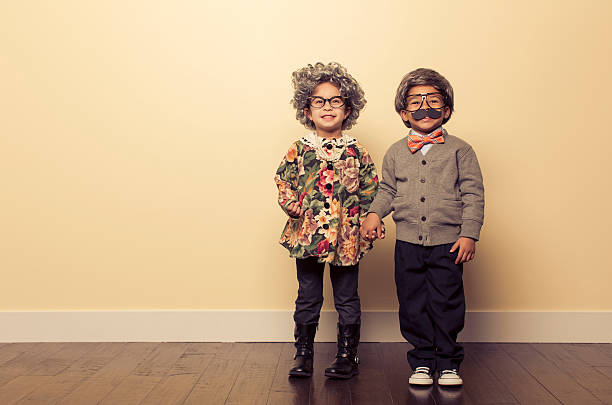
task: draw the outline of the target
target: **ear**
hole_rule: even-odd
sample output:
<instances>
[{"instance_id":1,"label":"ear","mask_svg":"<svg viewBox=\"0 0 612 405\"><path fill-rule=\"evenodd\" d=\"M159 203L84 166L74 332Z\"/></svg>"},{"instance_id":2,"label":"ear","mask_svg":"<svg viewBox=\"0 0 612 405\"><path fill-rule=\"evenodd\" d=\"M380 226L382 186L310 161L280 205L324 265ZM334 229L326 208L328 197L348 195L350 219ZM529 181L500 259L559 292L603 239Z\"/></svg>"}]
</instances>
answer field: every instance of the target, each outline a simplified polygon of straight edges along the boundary
<instances>
[{"instance_id":1,"label":"ear","mask_svg":"<svg viewBox=\"0 0 612 405\"><path fill-rule=\"evenodd\" d=\"M450 109L449 107L445 107L444 110L444 119L448 119L448 118L450 115Z\"/></svg>"},{"instance_id":2,"label":"ear","mask_svg":"<svg viewBox=\"0 0 612 405\"><path fill-rule=\"evenodd\" d=\"M345 119L348 118L348 117L350 114L352 110L351 107L346 107L345 110Z\"/></svg>"},{"instance_id":3,"label":"ear","mask_svg":"<svg viewBox=\"0 0 612 405\"><path fill-rule=\"evenodd\" d=\"M310 120L312 120L312 115L310 110L311 109L307 107L305 108L304 109L304 113L306 117Z\"/></svg>"},{"instance_id":4,"label":"ear","mask_svg":"<svg viewBox=\"0 0 612 405\"><path fill-rule=\"evenodd\" d=\"M400 110L400 115L403 121L408 121L408 116L409 112L405 110Z\"/></svg>"}]
</instances>

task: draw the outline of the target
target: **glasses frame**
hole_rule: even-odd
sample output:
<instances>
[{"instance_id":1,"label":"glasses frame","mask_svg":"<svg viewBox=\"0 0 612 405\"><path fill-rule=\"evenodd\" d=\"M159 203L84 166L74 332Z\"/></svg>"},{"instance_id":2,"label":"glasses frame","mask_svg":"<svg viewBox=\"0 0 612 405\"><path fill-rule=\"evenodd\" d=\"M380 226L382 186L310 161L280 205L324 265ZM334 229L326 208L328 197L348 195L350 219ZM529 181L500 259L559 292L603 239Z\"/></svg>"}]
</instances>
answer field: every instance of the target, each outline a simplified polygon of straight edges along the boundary
<instances>
[{"instance_id":1,"label":"glasses frame","mask_svg":"<svg viewBox=\"0 0 612 405\"><path fill-rule=\"evenodd\" d=\"M316 109L320 109L324 107L326 103L329 103L330 107L334 109L338 109L343 107L346 105L345 98L341 96L335 96L330 98L326 98L318 96L310 96L312 97L308 97L309 103L309 107ZM323 100L323 104L319 107L313 106L312 104L312 100L314 99L319 99ZM342 105L338 106L337 107L332 105L332 100L334 100L335 99L339 99L342 101Z\"/></svg>"},{"instance_id":2,"label":"glasses frame","mask_svg":"<svg viewBox=\"0 0 612 405\"><path fill-rule=\"evenodd\" d=\"M410 112L414 112L420 110L423 106L425 102L429 108L437 110L441 110L446 107L446 103L444 99L444 97L441 92L431 92L429 93L423 93L408 95L406 98L406 106L405 111ZM443 105L440 107L432 107L427 100L427 97L434 94L442 96L441 97L441 101L442 99ZM408 107L408 99L416 96L420 96L421 98L421 102L419 106L416 110L409 110Z\"/></svg>"}]
</instances>

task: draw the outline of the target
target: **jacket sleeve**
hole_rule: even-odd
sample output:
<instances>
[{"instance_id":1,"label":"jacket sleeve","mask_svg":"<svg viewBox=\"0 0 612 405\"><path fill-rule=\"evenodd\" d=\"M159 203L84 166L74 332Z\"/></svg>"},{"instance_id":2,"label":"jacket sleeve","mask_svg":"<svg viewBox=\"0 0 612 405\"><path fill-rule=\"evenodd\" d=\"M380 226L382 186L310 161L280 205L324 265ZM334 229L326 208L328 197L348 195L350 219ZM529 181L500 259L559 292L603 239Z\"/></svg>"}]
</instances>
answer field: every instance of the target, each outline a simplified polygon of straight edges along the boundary
<instances>
[{"instance_id":1,"label":"jacket sleeve","mask_svg":"<svg viewBox=\"0 0 612 405\"><path fill-rule=\"evenodd\" d=\"M281 162L278 168L274 179L278 189L278 203L283 210L288 216L287 208L290 204L299 200L298 191L298 163L297 165L298 148L297 143L293 143Z\"/></svg>"},{"instance_id":2,"label":"jacket sleeve","mask_svg":"<svg viewBox=\"0 0 612 405\"><path fill-rule=\"evenodd\" d=\"M382 179L379 186L377 194L369 208L369 212L375 212L381 219L388 215L392 210L392 202L396 195L395 160L391 148L385 155L383 160L382 175Z\"/></svg>"},{"instance_id":3,"label":"jacket sleeve","mask_svg":"<svg viewBox=\"0 0 612 405\"><path fill-rule=\"evenodd\" d=\"M361 163L359 173L359 180L360 184L359 191L359 196L361 212L364 214L368 212L369 208L377 193L379 182L376 169L373 161L370 155L364 147L362 151Z\"/></svg>"},{"instance_id":4,"label":"jacket sleeve","mask_svg":"<svg viewBox=\"0 0 612 405\"><path fill-rule=\"evenodd\" d=\"M459 181L459 187L463 204L462 221L460 236L472 238L477 241L479 237L484 218L484 189L482 176L479 164L474 150L470 147L464 154L458 157Z\"/></svg>"}]
</instances>

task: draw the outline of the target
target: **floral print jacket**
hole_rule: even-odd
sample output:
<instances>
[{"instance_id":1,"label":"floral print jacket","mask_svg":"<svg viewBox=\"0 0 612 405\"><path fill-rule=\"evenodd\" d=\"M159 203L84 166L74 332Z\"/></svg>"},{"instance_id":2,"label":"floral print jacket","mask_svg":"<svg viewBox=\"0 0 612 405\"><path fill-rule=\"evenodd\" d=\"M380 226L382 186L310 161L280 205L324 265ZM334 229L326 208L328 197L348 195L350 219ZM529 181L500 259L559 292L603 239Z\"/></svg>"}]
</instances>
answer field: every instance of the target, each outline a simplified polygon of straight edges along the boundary
<instances>
[{"instance_id":1,"label":"floral print jacket","mask_svg":"<svg viewBox=\"0 0 612 405\"><path fill-rule=\"evenodd\" d=\"M361 239L359 229L377 192L378 180L374 164L367 150L353 138L324 139L322 151L328 151L327 144L331 143L335 147L345 147L341 157L335 163L318 158L316 150L317 134L311 133L292 144L277 170L275 179L279 192L279 204L287 214L287 208L292 202L299 201L303 209L303 215L298 218L289 217L281 236L280 243L289 250L291 257L299 258L318 257L320 262L325 262L338 266L347 266L356 264L371 247L372 243Z\"/></svg>"}]
</instances>

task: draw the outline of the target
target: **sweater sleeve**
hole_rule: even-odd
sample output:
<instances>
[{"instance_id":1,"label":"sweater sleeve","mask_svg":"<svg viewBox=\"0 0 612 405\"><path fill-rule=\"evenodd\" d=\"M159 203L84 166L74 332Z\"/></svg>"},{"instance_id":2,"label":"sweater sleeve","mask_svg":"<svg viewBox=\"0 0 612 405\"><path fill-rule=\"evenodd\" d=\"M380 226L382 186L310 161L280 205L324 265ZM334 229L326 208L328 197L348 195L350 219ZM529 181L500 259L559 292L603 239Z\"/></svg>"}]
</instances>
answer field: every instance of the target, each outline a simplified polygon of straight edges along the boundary
<instances>
[{"instance_id":1,"label":"sweater sleeve","mask_svg":"<svg viewBox=\"0 0 612 405\"><path fill-rule=\"evenodd\" d=\"M396 195L395 160L393 150L389 149L385 155L383 160L382 175L382 179L379 185L378 191L374 200L370 206L369 211L377 214L381 219L388 215L392 210L392 202Z\"/></svg>"},{"instance_id":2,"label":"sweater sleeve","mask_svg":"<svg viewBox=\"0 0 612 405\"><path fill-rule=\"evenodd\" d=\"M458 157L459 181L459 187L461 194L461 199L463 204L462 221L460 236L468 237L478 241L484 218L484 189L482 176L479 164L474 150L470 147L463 155Z\"/></svg>"},{"instance_id":3,"label":"sweater sleeve","mask_svg":"<svg viewBox=\"0 0 612 405\"><path fill-rule=\"evenodd\" d=\"M297 162L298 150L297 143L293 143L281 162L278 168L274 179L278 189L278 203L283 210L288 216L287 208L290 204L299 200L297 191L298 187L298 166Z\"/></svg>"},{"instance_id":4,"label":"sweater sleeve","mask_svg":"<svg viewBox=\"0 0 612 405\"><path fill-rule=\"evenodd\" d=\"M359 172L359 180L360 184L359 191L359 195L361 212L365 214L369 211L370 206L376 195L379 183L375 166L373 161L366 149L362 146L362 160Z\"/></svg>"}]
</instances>

